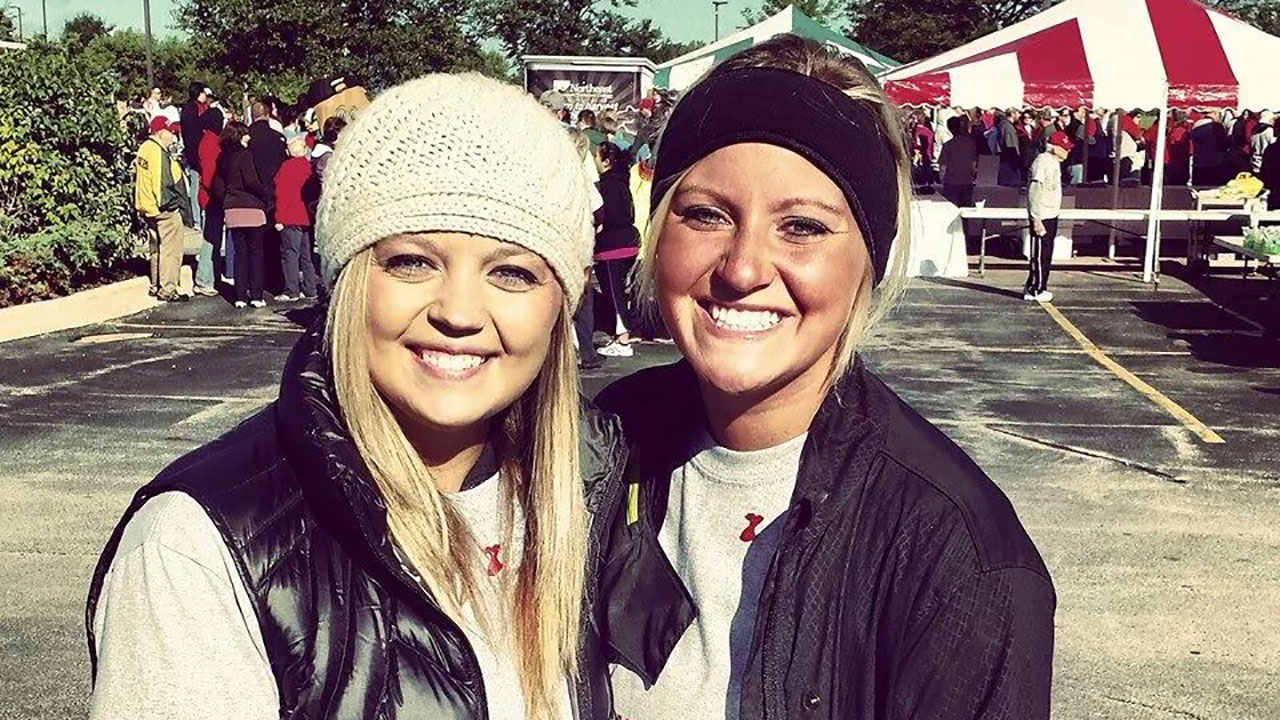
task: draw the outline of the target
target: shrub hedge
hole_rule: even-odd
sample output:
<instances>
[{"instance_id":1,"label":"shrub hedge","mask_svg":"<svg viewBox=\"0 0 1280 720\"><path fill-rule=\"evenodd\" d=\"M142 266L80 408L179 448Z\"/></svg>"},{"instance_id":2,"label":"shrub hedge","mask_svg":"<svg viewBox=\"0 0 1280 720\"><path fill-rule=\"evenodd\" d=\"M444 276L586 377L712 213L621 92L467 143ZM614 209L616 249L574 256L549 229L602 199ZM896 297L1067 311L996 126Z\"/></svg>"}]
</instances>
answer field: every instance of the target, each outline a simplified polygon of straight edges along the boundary
<instances>
[{"instance_id":1,"label":"shrub hedge","mask_svg":"<svg viewBox=\"0 0 1280 720\"><path fill-rule=\"evenodd\" d=\"M26 50L0 52L0 307L62 295L82 286L108 279L138 251L137 234L131 200L131 166L134 149L128 130L115 110L116 82L58 45L36 42Z\"/></svg>"}]
</instances>

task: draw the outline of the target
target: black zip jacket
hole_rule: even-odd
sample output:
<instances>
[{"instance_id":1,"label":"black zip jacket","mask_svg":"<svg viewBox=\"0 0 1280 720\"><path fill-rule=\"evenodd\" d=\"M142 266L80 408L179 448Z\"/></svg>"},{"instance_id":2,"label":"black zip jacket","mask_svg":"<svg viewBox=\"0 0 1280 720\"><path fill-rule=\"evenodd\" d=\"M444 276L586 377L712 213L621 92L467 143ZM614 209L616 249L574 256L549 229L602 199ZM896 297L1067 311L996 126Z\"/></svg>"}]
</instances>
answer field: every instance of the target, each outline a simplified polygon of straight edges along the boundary
<instances>
[{"instance_id":1,"label":"black zip jacket","mask_svg":"<svg viewBox=\"0 0 1280 720\"><path fill-rule=\"evenodd\" d=\"M197 102L193 98L180 108L180 125L182 144L182 153L183 163L186 168L200 171L200 164L198 152L198 146L203 133L200 110Z\"/></svg>"},{"instance_id":2,"label":"black zip jacket","mask_svg":"<svg viewBox=\"0 0 1280 720\"><path fill-rule=\"evenodd\" d=\"M238 144L229 148L225 147L219 159L219 169L212 193L220 201L224 209L241 209L254 208L269 212L272 205L270 192L258 174L251 152Z\"/></svg>"},{"instance_id":3,"label":"black zip jacket","mask_svg":"<svg viewBox=\"0 0 1280 720\"><path fill-rule=\"evenodd\" d=\"M764 582L749 656L745 659L740 718L846 718L863 720L1009 718L1036 720L1049 717L1055 594L1046 567L1005 496L958 447L903 402L858 361L822 405L810 428L780 545ZM608 387L596 400L604 410L620 414L631 449L629 508L615 528L602 581L609 605L604 636L617 660L651 685L695 613L686 590L660 549L656 536L664 518L671 471L685 463L684 450L704 419L694 372L683 363L639 372Z\"/></svg>"},{"instance_id":4,"label":"black zip jacket","mask_svg":"<svg viewBox=\"0 0 1280 720\"><path fill-rule=\"evenodd\" d=\"M248 148L252 156L257 173L267 191L268 198L274 208L274 180L281 166L288 156L286 143L283 135L270 126L269 120L261 119L253 122L249 127L250 140Z\"/></svg>"},{"instance_id":5,"label":"black zip jacket","mask_svg":"<svg viewBox=\"0 0 1280 720\"><path fill-rule=\"evenodd\" d=\"M127 521L150 498L168 491L184 491L200 503L222 535L249 592L281 699L280 717L296 719L442 720L487 718L485 688L475 654L460 628L442 612L434 599L406 573L394 553L387 525L385 504L341 420L321 343L322 328L316 327L303 336L288 360L278 400L221 438L174 462L136 495L105 548L94 573L86 611L91 662L95 664L92 622L102 584ZM584 408L582 459L587 507L592 513L578 680L570 694L576 719L607 720L612 711L597 622L599 597L591 579L596 577L608 522L598 511L619 506L625 453L617 420Z\"/></svg>"},{"instance_id":6,"label":"black zip jacket","mask_svg":"<svg viewBox=\"0 0 1280 720\"><path fill-rule=\"evenodd\" d=\"M628 171L623 168L613 168L601 175L598 186L603 202L602 206L596 213L596 222L600 229L596 237L594 251L599 252L630 247L639 247L639 234L635 226L635 212Z\"/></svg>"}]
</instances>

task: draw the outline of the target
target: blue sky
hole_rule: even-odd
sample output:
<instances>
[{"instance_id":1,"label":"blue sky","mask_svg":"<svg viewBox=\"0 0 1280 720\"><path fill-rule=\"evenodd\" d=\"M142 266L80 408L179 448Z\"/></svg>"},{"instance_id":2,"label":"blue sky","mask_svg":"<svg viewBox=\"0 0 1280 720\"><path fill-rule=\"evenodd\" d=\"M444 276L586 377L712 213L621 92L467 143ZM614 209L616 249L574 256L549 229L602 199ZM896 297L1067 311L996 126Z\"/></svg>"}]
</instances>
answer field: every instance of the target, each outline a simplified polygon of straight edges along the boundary
<instances>
[{"instance_id":1,"label":"blue sky","mask_svg":"<svg viewBox=\"0 0 1280 720\"><path fill-rule=\"evenodd\" d=\"M696 41L711 42L714 32L714 16L710 0L639 0L637 7L627 12L635 17L651 17L668 37L681 42ZM141 28L143 24L143 0L45 0L47 9L50 34L58 34L66 20L82 12L92 12L104 18L109 24ZM152 28L158 34L168 34L177 32L172 16L178 0L151 0ZM743 23L741 13L744 8L759 8L759 0L730 0L720 11L722 36ZM24 29L28 35L39 32L41 27L41 0L0 0L0 4L15 5L22 8Z\"/></svg>"}]
</instances>

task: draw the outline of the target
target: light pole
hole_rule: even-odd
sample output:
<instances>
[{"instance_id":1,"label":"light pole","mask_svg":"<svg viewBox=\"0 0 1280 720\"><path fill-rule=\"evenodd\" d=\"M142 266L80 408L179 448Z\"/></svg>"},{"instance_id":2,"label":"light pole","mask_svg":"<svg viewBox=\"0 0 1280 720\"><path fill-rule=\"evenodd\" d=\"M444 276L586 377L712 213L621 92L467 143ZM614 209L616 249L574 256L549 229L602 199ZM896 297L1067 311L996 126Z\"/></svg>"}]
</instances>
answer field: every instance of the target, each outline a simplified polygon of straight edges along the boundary
<instances>
[{"instance_id":1,"label":"light pole","mask_svg":"<svg viewBox=\"0 0 1280 720\"><path fill-rule=\"evenodd\" d=\"M719 12L721 6L728 4L728 0L712 0L715 16L715 40L719 41Z\"/></svg>"},{"instance_id":2,"label":"light pole","mask_svg":"<svg viewBox=\"0 0 1280 720\"><path fill-rule=\"evenodd\" d=\"M150 12L150 4L149 0L143 0L145 44L146 56L147 78L147 92L150 93L151 89L155 86L153 62L152 39Z\"/></svg>"},{"instance_id":3,"label":"light pole","mask_svg":"<svg viewBox=\"0 0 1280 720\"><path fill-rule=\"evenodd\" d=\"M41 0L42 22L43 27L43 31L46 41L48 38L47 13L46 0Z\"/></svg>"}]
</instances>

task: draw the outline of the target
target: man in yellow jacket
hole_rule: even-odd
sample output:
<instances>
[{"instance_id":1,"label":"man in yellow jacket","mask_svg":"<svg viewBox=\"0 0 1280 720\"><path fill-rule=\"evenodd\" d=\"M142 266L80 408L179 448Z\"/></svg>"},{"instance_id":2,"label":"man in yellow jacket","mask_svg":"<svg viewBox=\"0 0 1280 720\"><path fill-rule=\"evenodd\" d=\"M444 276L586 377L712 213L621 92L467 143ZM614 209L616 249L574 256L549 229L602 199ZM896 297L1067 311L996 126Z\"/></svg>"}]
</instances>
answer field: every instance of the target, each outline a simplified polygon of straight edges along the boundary
<instances>
[{"instance_id":1,"label":"man in yellow jacket","mask_svg":"<svg viewBox=\"0 0 1280 720\"><path fill-rule=\"evenodd\" d=\"M190 297L179 293L180 271L183 255L182 233L184 226L182 210L189 205L183 204L187 197L184 174L178 160L170 151L177 139L177 124L171 125L166 118L159 116L150 121L150 136L139 148L136 161L135 207L146 222L150 241L150 272L151 294L164 301L186 301Z\"/></svg>"}]
</instances>

